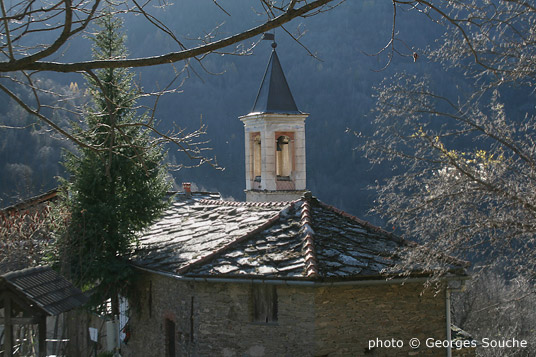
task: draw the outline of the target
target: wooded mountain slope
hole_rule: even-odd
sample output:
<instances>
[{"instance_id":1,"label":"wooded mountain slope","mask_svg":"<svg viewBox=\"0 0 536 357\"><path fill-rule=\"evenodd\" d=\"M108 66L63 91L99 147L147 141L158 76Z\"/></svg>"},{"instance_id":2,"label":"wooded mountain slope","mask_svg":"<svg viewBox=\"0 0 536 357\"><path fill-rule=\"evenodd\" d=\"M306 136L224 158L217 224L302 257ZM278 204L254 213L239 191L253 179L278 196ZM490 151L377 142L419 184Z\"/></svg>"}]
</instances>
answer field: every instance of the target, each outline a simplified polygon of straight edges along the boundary
<instances>
[{"instance_id":1,"label":"wooded mountain slope","mask_svg":"<svg viewBox=\"0 0 536 357\"><path fill-rule=\"evenodd\" d=\"M439 87L453 82L453 75L444 73L422 55L415 63L412 57L395 57L389 67L380 71L387 62L386 56L369 56L385 46L390 39L392 23L392 7L389 1L348 1L331 11L311 18L297 20L286 27L289 32L296 33L298 28L304 35L300 41L319 58L314 58L301 46L280 29L276 31L277 50L290 86L299 109L311 114L306 123L307 141L307 170L308 188L322 200L362 217L372 205L375 193L366 189L368 185L392 174L392 167L371 167L359 151L354 150L358 139L346 129L368 133L372 131L370 111L374 104L373 89L382 79L400 71L430 75ZM269 42L263 40L250 56L212 55L203 60L203 66L216 75L204 71L198 63L192 60L190 75L179 93L161 98L157 113L163 129L175 122L194 131L201 120L208 125L207 139L224 171L217 171L210 167L181 170L173 173L176 182L191 181L200 189L220 192L225 196L244 200L244 148L243 127L238 117L251 111L271 50ZM27 130L0 129L0 197L4 205L55 186L55 177L63 172L60 163L60 147L73 148L70 144L53 138L47 127L30 126L35 121L4 97L0 97L0 122L7 125L24 124L30 125ZM220 25L217 31L222 38L234 29L247 29L256 23L244 23L245 11L252 11L240 1L229 1L221 3L232 16L227 16L209 0L180 2L164 10L154 9L153 13L183 38L186 44L194 44L187 38L194 38ZM397 27L410 53L433 43L442 29L414 12L401 12L397 18ZM130 57L155 53L160 49L173 46L163 35L138 18L126 18L126 27ZM171 65L143 69L139 73L139 83L147 90L165 86L174 74ZM84 80L74 73L67 83L64 77L43 73L43 78L55 86L64 86L66 90L84 91ZM78 42L65 51L65 56L77 57L89 51L89 41L81 35ZM183 162L187 159L170 146L168 156L170 162Z\"/></svg>"}]
</instances>

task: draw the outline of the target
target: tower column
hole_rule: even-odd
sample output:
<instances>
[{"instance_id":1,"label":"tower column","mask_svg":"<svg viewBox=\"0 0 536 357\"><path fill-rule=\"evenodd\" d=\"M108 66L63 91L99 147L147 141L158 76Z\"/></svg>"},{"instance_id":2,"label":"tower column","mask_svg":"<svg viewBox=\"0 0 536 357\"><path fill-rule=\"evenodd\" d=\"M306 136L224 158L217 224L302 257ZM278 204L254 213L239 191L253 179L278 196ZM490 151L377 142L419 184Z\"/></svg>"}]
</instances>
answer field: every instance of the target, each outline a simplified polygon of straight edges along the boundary
<instances>
[{"instance_id":1,"label":"tower column","mask_svg":"<svg viewBox=\"0 0 536 357\"><path fill-rule=\"evenodd\" d=\"M295 190L306 190L306 162L305 139L305 133L304 126L298 130L295 133L294 149L295 153L294 176Z\"/></svg>"},{"instance_id":2,"label":"tower column","mask_svg":"<svg viewBox=\"0 0 536 357\"><path fill-rule=\"evenodd\" d=\"M253 155L252 144L250 140L251 134L252 133L248 131L246 127L245 134L245 166L246 190L251 190L252 188L252 180L255 178L251 176L253 175L251 168L252 167L254 158L252 157Z\"/></svg>"},{"instance_id":3,"label":"tower column","mask_svg":"<svg viewBox=\"0 0 536 357\"><path fill-rule=\"evenodd\" d=\"M273 131L265 130L261 132L261 152L262 164L261 187L265 190L269 190L271 191L276 190L276 174L275 145L275 136Z\"/></svg>"}]
</instances>

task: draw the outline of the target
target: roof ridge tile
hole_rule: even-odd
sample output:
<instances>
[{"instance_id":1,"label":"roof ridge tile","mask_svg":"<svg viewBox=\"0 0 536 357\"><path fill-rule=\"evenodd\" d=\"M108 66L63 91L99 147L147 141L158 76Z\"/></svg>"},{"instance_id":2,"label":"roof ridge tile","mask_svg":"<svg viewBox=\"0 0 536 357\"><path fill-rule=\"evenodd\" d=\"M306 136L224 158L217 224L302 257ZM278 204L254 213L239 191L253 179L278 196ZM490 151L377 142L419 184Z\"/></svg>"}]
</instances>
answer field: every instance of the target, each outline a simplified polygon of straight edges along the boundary
<instances>
[{"instance_id":1,"label":"roof ridge tile","mask_svg":"<svg viewBox=\"0 0 536 357\"><path fill-rule=\"evenodd\" d=\"M311 227L312 219L311 214L310 205L309 201L305 199L306 200L302 200L301 211L301 218L300 223L303 230L303 234L304 236L302 241L303 245L305 264L305 270L304 272L307 277L310 278L318 277L319 273L318 267L318 263L315 250L314 239L314 232Z\"/></svg>"},{"instance_id":2,"label":"roof ridge tile","mask_svg":"<svg viewBox=\"0 0 536 357\"><path fill-rule=\"evenodd\" d=\"M292 204L297 201L284 201L262 202L251 202L231 201L219 200L201 199L196 202L206 204L217 205L226 206L224 205L231 206L258 207L280 207L287 206Z\"/></svg>"}]
</instances>

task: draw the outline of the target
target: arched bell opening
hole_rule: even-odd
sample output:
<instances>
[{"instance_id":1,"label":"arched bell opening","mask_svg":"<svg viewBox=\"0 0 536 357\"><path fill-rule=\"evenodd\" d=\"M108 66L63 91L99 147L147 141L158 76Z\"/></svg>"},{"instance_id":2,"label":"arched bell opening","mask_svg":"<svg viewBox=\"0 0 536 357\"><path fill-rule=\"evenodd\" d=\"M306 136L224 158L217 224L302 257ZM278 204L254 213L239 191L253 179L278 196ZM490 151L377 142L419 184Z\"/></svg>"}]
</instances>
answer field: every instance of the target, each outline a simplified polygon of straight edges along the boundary
<instances>
[{"instance_id":1,"label":"arched bell opening","mask_svg":"<svg viewBox=\"0 0 536 357\"><path fill-rule=\"evenodd\" d=\"M255 132L250 135L250 165L249 169L250 171L251 189L261 189L262 165L261 137L260 132Z\"/></svg>"},{"instance_id":2,"label":"arched bell opening","mask_svg":"<svg viewBox=\"0 0 536 357\"><path fill-rule=\"evenodd\" d=\"M254 136L253 141L253 175L254 181L261 181L262 168L261 164L262 160L261 151L261 138L258 134Z\"/></svg>"},{"instance_id":3,"label":"arched bell opening","mask_svg":"<svg viewBox=\"0 0 536 357\"><path fill-rule=\"evenodd\" d=\"M294 142L292 133L276 133L276 185L278 190L294 190L293 173L294 149L293 144Z\"/></svg>"},{"instance_id":4,"label":"arched bell opening","mask_svg":"<svg viewBox=\"0 0 536 357\"><path fill-rule=\"evenodd\" d=\"M276 144L276 174L277 178L282 180L289 179L291 175L292 169L292 160L290 147L291 141L290 137L284 135L277 137Z\"/></svg>"}]
</instances>

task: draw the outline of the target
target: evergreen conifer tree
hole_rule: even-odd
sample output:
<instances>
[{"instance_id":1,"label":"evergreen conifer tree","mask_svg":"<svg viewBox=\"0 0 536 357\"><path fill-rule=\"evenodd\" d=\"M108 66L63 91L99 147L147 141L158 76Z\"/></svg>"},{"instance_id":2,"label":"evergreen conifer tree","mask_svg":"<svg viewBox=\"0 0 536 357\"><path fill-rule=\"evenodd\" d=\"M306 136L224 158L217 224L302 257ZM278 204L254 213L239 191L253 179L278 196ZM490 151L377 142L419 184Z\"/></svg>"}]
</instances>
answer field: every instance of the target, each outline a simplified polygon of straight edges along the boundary
<instances>
[{"instance_id":1,"label":"evergreen conifer tree","mask_svg":"<svg viewBox=\"0 0 536 357\"><path fill-rule=\"evenodd\" d=\"M88 85L92 99L84 125L79 131L91 148L83 147L76 153L67 155L65 166L71 177L67 183L65 202L69 217L67 226L57 245L57 253L64 269L74 282L85 290L92 289L93 303L97 305L112 297L113 314L118 312L116 300L119 293L125 293L133 276L132 268L125 257L136 240L136 233L152 222L166 206L165 196L168 189L165 167L162 163L163 153L159 147L151 145L149 133L144 128L147 118L138 115L134 107L138 96L133 86L133 74L127 69L102 69L88 75ZM125 36L121 33L122 21L108 14L99 21L100 30L94 37L93 55L95 59L104 60L126 57ZM95 146L102 149L94 151Z\"/></svg>"}]
</instances>

